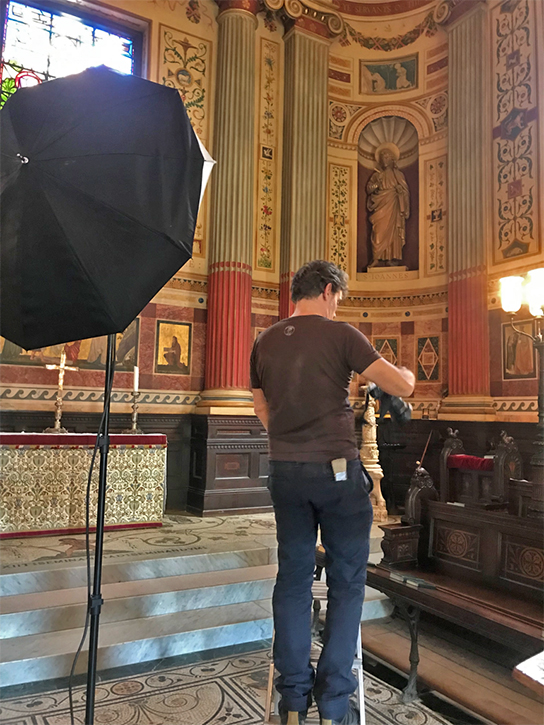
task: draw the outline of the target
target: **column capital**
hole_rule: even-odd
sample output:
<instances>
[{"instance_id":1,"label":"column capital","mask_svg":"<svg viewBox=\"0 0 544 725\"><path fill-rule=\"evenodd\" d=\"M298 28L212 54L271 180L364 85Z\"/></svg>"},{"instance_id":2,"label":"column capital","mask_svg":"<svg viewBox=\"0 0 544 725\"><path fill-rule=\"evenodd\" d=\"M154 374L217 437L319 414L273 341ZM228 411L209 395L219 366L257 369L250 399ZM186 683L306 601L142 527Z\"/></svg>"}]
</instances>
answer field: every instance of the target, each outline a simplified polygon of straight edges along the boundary
<instances>
[{"instance_id":1,"label":"column capital","mask_svg":"<svg viewBox=\"0 0 544 725\"><path fill-rule=\"evenodd\" d=\"M487 0L443 0L435 7L433 15L435 22L440 25L446 26L450 26L472 10L478 6L482 6L487 4Z\"/></svg>"},{"instance_id":2,"label":"column capital","mask_svg":"<svg viewBox=\"0 0 544 725\"><path fill-rule=\"evenodd\" d=\"M330 0L264 0L265 6L270 10L278 12L282 16L287 30L294 26L315 35L327 38L332 38L341 34L344 29L344 22L341 15Z\"/></svg>"},{"instance_id":3,"label":"column capital","mask_svg":"<svg viewBox=\"0 0 544 725\"><path fill-rule=\"evenodd\" d=\"M261 5L260 0L215 0L215 1L219 8L219 15L220 15L229 11L244 11L256 17Z\"/></svg>"}]
</instances>

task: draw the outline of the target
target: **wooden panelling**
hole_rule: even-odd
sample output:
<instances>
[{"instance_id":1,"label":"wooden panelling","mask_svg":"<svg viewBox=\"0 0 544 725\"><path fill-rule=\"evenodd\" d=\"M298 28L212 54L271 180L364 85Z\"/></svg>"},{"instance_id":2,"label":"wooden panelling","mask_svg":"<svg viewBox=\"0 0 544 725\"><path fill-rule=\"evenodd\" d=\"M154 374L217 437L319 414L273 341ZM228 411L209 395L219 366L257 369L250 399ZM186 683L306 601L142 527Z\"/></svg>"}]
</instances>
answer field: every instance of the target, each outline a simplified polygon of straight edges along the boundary
<instances>
[{"instance_id":1,"label":"wooden panelling","mask_svg":"<svg viewBox=\"0 0 544 725\"><path fill-rule=\"evenodd\" d=\"M523 462L525 475L529 474L529 462L533 452L533 443L536 433L536 427L533 423L445 421L427 420L414 420L403 426L399 426L387 418L378 422L378 438L381 464L384 471L382 490L387 501L389 514L401 512L412 475L416 467L416 461L421 460L429 432L434 431L423 464L429 472L437 488L439 484L439 460L448 427L459 429L459 434L464 442L467 454L482 456L488 451L490 441L494 439L498 441L500 432L504 430L516 440Z\"/></svg>"},{"instance_id":2,"label":"wooden panelling","mask_svg":"<svg viewBox=\"0 0 544 725\"><path fill-rule=\"evenodd\" d=\"M256 417L192 415L191 420L191 454L192 460L191 471L199 471L198 475L191 475L187 500L187 510L193 514L204 515L265 511L271 510L271 500L266 486L268 473L268 440L263 427Z\"/></svg>"}]
</instances>

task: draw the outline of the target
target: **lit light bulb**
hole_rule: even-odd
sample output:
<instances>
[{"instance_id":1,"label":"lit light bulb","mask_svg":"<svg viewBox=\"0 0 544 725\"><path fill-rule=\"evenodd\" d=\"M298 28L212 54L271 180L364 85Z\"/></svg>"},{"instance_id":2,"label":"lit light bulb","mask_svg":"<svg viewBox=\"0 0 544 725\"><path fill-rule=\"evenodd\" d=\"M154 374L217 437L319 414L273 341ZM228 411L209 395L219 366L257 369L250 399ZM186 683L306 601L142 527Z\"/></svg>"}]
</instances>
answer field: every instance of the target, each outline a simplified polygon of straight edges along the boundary
<instances>
[{"instance_id":1,"label":"lit light bulb","mask_svg":"<svg viewBox=\"0 0 544 725\"><path fill-rule=\"evenodd\" d=\"M500 293L502 309L506 312L512 314L518 311L521 307L523 299L523 278L520 276L512 276L508 277L500 278Z\"/></svg>"},{"instance_id":2,"label":"lit light bulb","mask_svg":"<svg viewBox=\"0 0 544 725\"><path fill-rule=\"evenodd\" d=\"M525 298L532 316L537 317L542 317L544 314L544 268L538 268L528 272L528 280L525 286Z\"/></svg>"}]
</instances>

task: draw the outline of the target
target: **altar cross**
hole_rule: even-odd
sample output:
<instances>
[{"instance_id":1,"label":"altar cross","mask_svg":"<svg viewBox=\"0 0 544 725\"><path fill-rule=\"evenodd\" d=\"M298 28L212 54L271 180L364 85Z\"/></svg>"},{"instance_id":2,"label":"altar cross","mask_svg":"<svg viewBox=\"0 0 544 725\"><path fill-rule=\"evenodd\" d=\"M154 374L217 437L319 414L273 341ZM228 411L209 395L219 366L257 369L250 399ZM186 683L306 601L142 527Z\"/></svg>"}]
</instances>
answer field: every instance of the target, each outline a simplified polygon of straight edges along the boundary
<instances>
[{"instance_id":1,"label":"altar cross","mask_svg":"<svg viewBox=\"0 0 544 725\"><path fill-rule=\"evenodd\" d=\"M59 364L46 364L46 369L59 371L58 380L58 386L55 407L55 423L53 428L48 428L43 432L48 433L67 433L66 429L61 427L62 407L62 399L65 373L67 370L74 371L78 371L80 368L66 365L66 353L64 348L61 353Z\"/></svg>"}]
</instances>

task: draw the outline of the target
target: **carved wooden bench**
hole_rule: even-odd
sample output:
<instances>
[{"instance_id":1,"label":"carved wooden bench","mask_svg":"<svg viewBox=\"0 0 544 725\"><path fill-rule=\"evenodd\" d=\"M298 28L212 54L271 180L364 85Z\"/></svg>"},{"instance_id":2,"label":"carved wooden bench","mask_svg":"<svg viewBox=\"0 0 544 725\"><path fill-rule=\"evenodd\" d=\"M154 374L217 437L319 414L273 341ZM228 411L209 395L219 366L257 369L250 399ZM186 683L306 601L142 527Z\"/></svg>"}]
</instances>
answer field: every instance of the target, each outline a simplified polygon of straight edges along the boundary
<instances>
[{"instance_id":1,"label":"carved wooden bench","mask_svg":"<svg viewBox=\"0 0 544 725\"><path fill-rule=\"evenodd\" d=\"M476 504L439 501L439 496L428 473L419 467L413 476L406 500L406 511L401 523L381 526L384 533L382 544L384 556L378 567L368 566L367 584L389 596L408 623L411 637L410 676L404 694L405 702L417 698L418 626L420 612L425 611L505 645L524 657L532 656L541 649L543 632L542 605L544 574L543 528L540 520L509 513L507 498L512 493L507 486L504 510L497 510Z\"/></svg>"},{"instance_id":2,"label":"carved wooden bench","mask_svg":"<svg viewBox=\"0 0 544 725\"><path fill-rule=\"evenodd\" d=\"M459 436L459 431L447 428L448 436L445 441L440 457L440 500L445 502L449 501L500 509L507 508L509 479L522 479L522 462L515 440L502 431L497 445L492 445L491 449L483 456L467 454L463 442Z\"/></svg>"}]
</instances>

